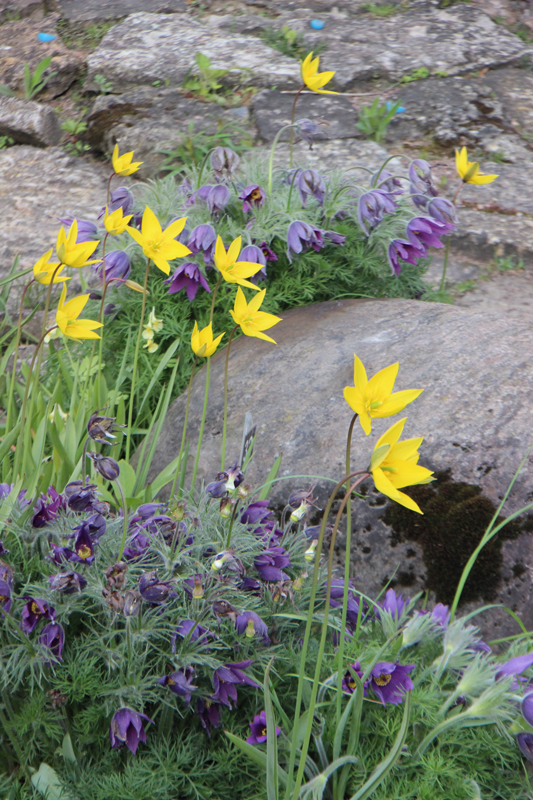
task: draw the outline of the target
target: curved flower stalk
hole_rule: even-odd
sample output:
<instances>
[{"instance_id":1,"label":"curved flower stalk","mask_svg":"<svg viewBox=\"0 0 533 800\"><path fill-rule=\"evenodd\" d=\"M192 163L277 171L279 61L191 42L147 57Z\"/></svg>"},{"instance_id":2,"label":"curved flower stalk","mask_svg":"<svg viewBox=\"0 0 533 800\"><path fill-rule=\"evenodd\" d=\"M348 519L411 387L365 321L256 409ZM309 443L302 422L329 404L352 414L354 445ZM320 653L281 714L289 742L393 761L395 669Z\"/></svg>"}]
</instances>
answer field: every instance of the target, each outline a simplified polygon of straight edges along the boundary
<instances>
[{"instance_id":1,"label":"curved flower stalk","mask_svg":"<svg viewBox=\"0 0 533 800\"><path fill-rule=\"evenodd\" d=\"M211 357L215 352L224 334L220 334L215 340L213 337L212 327L211 323L200 331L196 322L195 323L191 340L191 346L196 357L202 357L207 359L206 376L206 383L203 408L197 449L191 482L192 489L194 489L204 431L209 389ZM186 416L182 438L182 446L179 453L183 453L183 448L186 426L188 415L188 406L187 404ZM190 383L189 385L188 402L190 399Z\"/></svg>"}]
</instances>

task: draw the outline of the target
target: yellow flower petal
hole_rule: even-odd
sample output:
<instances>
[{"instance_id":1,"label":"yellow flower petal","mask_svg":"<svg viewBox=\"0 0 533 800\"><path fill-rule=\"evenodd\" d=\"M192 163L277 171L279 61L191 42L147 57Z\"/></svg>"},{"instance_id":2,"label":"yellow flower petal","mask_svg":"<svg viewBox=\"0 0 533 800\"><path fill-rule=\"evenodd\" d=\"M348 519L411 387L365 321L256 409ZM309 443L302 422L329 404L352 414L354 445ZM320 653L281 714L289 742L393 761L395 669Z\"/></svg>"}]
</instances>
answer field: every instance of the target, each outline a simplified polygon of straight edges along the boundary
<instances>
[{"instance_id":1,"label":"yellow flower petal","mask_svg":"<svg viewBox=\"0 0 533 800\"><path fill-rule=\"evenodd\" d=\"M392 445L396 444L402 433L407 417L400 420L388 429L378 440L376 444L376 448L383 444L388 444Z\"/></svg>"},{"instance_id":2,"label":"yellow flower petal","mask_svg":"<svg viewBox=\"0 0 533 800\"><path fill-rule=\"evenodd\" d=\"M423 390L405 390L393 394L378 408L373 413L373 417L378 418L382 418L394 415L402 411L406 406L417 398L421 394Z\"/></svg>"},{"instance_id":3,"label":"yellow flower petal","mask_svg":"<svg viewBox=\"0 0 533 800\"><path fill-rule=\"evenodd\" d=\"M382 402L391 394L398 371L399 367L398 362L390 366L379 371L368 381L367 394L371 401L378 400Z\"/></svg>"},{"instance_id":4,"label":"yellow flower petal","mask_svg":"<svg viewBox=\"0 0 533 800\"><path fill-rule=\"evenodd\" d=\"M160 240L162 235L162 228L153 211L147 206L146 207L143 214L142 223L142 234L145 239L150 240Z\"/></svg>"}]
</instances>

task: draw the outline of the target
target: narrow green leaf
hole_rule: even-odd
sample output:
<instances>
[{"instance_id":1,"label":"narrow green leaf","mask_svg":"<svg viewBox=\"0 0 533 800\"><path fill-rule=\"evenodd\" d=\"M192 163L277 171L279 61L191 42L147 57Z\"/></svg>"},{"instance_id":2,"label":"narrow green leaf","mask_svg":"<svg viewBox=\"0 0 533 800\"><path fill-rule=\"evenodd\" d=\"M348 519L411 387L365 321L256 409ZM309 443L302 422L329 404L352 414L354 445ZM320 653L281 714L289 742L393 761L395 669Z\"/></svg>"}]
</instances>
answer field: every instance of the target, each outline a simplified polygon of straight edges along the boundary
<instances>
[{"instance_id":1,"label":"narrow green leaf","mask_svg":"<svg viewBox=\"0 0 533 800\"><path fill-rule=\"evenodd\" d=\"M281 452L277 457L274 462L270 470L264 485L259 495L259 500L266 500L268 497L272 488L273 484L277 477L282 461L283 453Z\"/></svg>"},{"instance_id":2,"label":"narrow green leaf","mask_svg":"<svg viewBox=\"0 0 533 800\"><path fill-rule=\"evenodd\" d=\"M249 757L251 761L261 768L266 772L267 761L267 757L264 751L255 746L253 746L228 731L223 731L229 740L245 754ZM287 781L287 774L283 769L279 768L278 775L280 780L283 785L286 785Z\"/></svg>"},{"instance_id":3,"label":"narrow green leaf","mask_svg":"<svg viewBox=\"0 0 533 800\"><path fill-rule=\"evenodd\" d=\"M266 766L267 800L278 800L279 794L278 769L278 758L277 745L276 724L270 690L270 670L274 661L272 657L265 671L264 685L265 708L267 723L267 761Z\"/></svg>"},{"instance_id":4,"label":"narrow green leaf","mask_svg":"<svg viewBox=\"0 0 533 800\"><path fill-rule=\"evenodd\" d=\"M161 374L176 351L176 350L181 343L181 339L177 338L170 346L160 360L158 365L147 388L136 416L140 417L145 405L149 398L154 387L158 382Z\"/></svg>"}]
</instances>

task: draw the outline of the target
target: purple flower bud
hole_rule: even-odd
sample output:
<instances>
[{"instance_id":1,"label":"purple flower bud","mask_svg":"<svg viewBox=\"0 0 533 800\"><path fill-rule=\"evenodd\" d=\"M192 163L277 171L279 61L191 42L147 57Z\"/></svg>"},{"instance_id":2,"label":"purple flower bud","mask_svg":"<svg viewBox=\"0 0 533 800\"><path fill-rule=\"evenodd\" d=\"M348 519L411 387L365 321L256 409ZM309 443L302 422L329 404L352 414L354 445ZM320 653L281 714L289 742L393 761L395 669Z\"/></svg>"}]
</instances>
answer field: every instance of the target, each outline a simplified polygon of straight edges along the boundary
<instances>
[{"instance_id":1,"label":"purple flower bud","mask_svg":"<svg viewBox=\"0 0 533 800\"><path fill-rule=\"evenodd\" d=\"M372 175L370 183L373 189L379 189L398 195L403 193L402 182L397 178L392 176L391 173L385 170L381 170L381 172L377 172Z\"/></svg>"},{"instance_id":2,"label":"purple flower bud","mask_svg":"<svg viewBox=\"0 0 533 800\"><path fill-rule=\"evenodd\" d=\"M103 456L97 453L88 453L87 455L91 458L97 471L98 471L101 476L107 480L112 481L116 480L120 474L120 469L118 463L113 459L107 456Z\"/></svg>"},{"instance_id":3,"label":"purple flower bud","mask_svg":"<svg viewBox=\"0 0 533 800\"><path fill-rule=\"evenodd\" d=\"M380 189L374 189L360 196L358 203L358 220L361 227L368 237L370 232L366 226L365 221L368 222L371 231L383 218L385 213L393 214L398 206L392 198L392 194Z\"/></svg>"},{"instance_id":4,"label":"purple flower bud","mask_svg":"<svg viewBox=\"0 0 533 800\"><path fill-rule=\"evenodd\" d=\"M22 598L28 601L23 608L21 614L21 621L20 626L22 631L27 635L32 633L41 619L53 621L55 618L55 609L47 604L45 600L41 598L35 598L26 596Z\"/></svg>"},{"instance_id":5,"label":"purple flower bud","mask_svg":"<svg viewBox=\"0 0 533 800\"><path fill-rule=\"evenodd\" d=\"M531 762L533 762L533 734L529 733L519 733L517 736L517 743L523 755Z\"/></svg>"},{"instance_id":6,"label":"purple flower bud","mask_svg":"<svg viewBox=\"0 0 533 800\"><path fill-rule=\"evenodd\" d=\"M77 219L78 232L76 242L78 244L90 241L95 241L98 237L98 228L95 224L87 220ZM69 215L58 220L66 227L70 227L75 218Z\"/></svg>"},{"instance_id":7,"label":"purple flower bud","mask_svg":"<svg viewBox=\"0 0 533 800\"><path fill-rule=\"evenodd\" d=\"M533 727L533 693L529 693L523 698L521 706L521 710L524 718L529 725Z\"/></svg>"},{"instance_id":8,"label":"purple flower bud","mask_svg":"<svg viewBox=\"0 0 533 800\"><path fill-rule=\"evenodd\" d=\"M431 168L427 161L420 159L416 159L411 162L408 173L411 186L411 193L417 193L426 194L434 197L437 196L437 191L434 186L431 172Z\"/></svg>"},{"instance_id":9,"label":"purple flower bud","mask_svg":"<svg viewBox=\"0 0 533 800\"><path fill-rule=\"evenodd\" d=\"M38 643L42 646L48 649L49 653L53 656L55 661L62 661L62 653L64 645L64 631L61 625L52 621L44 627L38 639ZM48 665L52 664L53 660L52 659L45 661Z\"/></svg>"},{"instance_id":10,"label":"purple flower bud","mask_svg":"<svg viewBox=\"0 0 533 800\"><path fill-rule=\"evenodd\" d=\"M192 620L181 620L178 625L174 633L172 640L172 652L175 653L177 648L177 637L184 639L188 638L191 643L197 642L204 643L213 636L210 631L201 625Z\"/></svg>"},{"instance_id":11,"label":"purple flower bud","mask_svg":"<svg viewBox=\"0 0 533 800\"><path fill-rule=\"evenodd\" d=\"M128 279L131 271L131 262L126 252L119 250L115 250L106 254L103 262L93 266L93 270L95 274L103 284L104 276L104 264L105 262L105 282L113 281L113 285L120 285L120 281L124 281Z\"/></svg>"},{"instance_id":12,"label":"purple flower bud","mask_svg":"<svg viewBox=\"0 0 533 800\"><path fill-rule=\"evenodd\" d=\"M189 301L193 301L200 286L205 289L208 293L212 292L206 280L195 262L185 262L180 264L174 273L168 280L164 281L165 284L170 284L168 292L172 294L176 293L185 288Z\"/></svg>"},{"instance_id":13,"label":"purple flower bud","mask_svg":"<svg viewBox=\"0 0 533 800\"><path fill-rule=\"evenodd\" d=\"M196 205L198 199L206 203L209 193L213 187L213 185L207 184L202 186L191 195L186 202L186 206Z\"/></svg>"},{"instance_id":14,"label":"purple flower bud","mask_svg":"<svg viewBox=\"0 0 533 800\"><path fill-rule=\"evenodd\" d=\"M240 158L231 148L218 146L211 155L211 166L219 180L225 177L230 178L238 169L240 162Z\"/></svg>"},{"instance_id":15,"label":"purple flower bud","mask_svg":"<svg viewBox=\"0 0 533 800\"><path fill-rule=\"evenodd\" d=\"M420 249L426 249L431 246L438 248L445 247L438 237L446 234L453 230L454 226L437 220L430 217L415 217L407 224L406 229L408 238L412 245Z\"/></svg>"},{"instance_id":16,"label":"purple flower bud","mask_svg":"<svg viewBox=\"0 0 533 800\"><path fill-rule=\"evenodd\" d=\"M251 730L251 734L246 740L248 744L254 745L263 743L267 741L267 722L266 713L263 709L259 715L255 715L253 722L249 723L249 726ZM281 729L276 726L276 738L281 734Z\"/></svg>"},{"instance_id":17,"label":"purple flower bud","mask_svg":"<svg viewBox=\"0 0 533 800\"><path fill-rule=\"evenodd\" d=\"M335 244L344 245L346 238L346 236L338 233L334 231L326 231L325 236L328 240Z\"/></svg>"},{"instance_id":18,"label":"purple flower bud","mask_svg":"<svg viewBox=\"0 0 533 800\"><path fill-rule=\"evenodd\" d=\"M77 480L70 483L64 488L64 493L67 498L67 504L70 509L78 513L81 513L92 508L92 503L97 500L96 485L89 484L87 479L84 487L81 480Z\"/></svg>"},{"instance_id":19,"label":"purple flower bud","mask_svg":"<svg viewBox=\"0 0 533 800\"><path fill-rule=\"evenodd\" d=\"M420 249L411 242L398 239L394 239L389 246L387 256L393 274L399 275L401 272L401 266L399 262L400 258L405 261L412 264L416 264L419 258L427 256L427 252L425 248Z\"/></svg>"},{"instance_id":20,"label":"purple flower bud","mask_svg":"<svg viewBox=\"0 0 533 800\"><path fill-rule=\"evenodd\" d=\"M533 666L533 653L529 653L522 656L515 657L502 664L496 674L496 680L509 676L514 676L515 680L513 683L512 688L516 688L518 685L516 678L518 676L527 669ZM521 683L526 679L520 678Z\"/></svg>"},{"instance_id":21,"label":"purple flower bud","mask_svg":"<svg viewBox=\"0 0 533 800\"><path fill-rule=\"evenodd\" d=\"M256 525L272 517L272 511L268 508L269 500L257 500L247 506L241 513L241 521L243 524Z\"/></svg>"},{"instance_id":22,"label":"purple flower bud","mask_svg":"<svg viewBox=\"0 0 533 800\"><path fill-rule=\"evenodd\" d=\"M312 149L312 145L318 138L323 138L323 134L317 122L306 118L302 118L295 121L295 129L303 140L310 145L310 149Z\"/></svg>"},{"instance_id":23,"label":"purple flower bud","mask_svg":"<svg viewBox=\"0 0 533 800\"><path fill-rule=\"evenodd\" d=\"M153 724L153 721L145 715L134 711L128 708L122 708L116 712L111 722L110 729L110 740L112 748L122 748L125 744L134 755L137 750L139 742L146 742L146 735L143 724L143 719Z\"/></svg>"},{"instance_id":24,"label":"purple flower bud","mask_svg":"<svg viewBox=\"0 0 533 800\"><path fill-rule=\"evenodd\" d=\"M202 253L206 265L213 265L213 257L217 236L215 230L211 224L202 224L195 227L190 234L187 244L192 254Z\"/></svg>"},{"instance_id":25,"label":"purple flower bud","mask_svg":"<svg viewBox=\"0 0 533 800\"><path fill-rule=\"evenodd\" d=\"M452 202L444 198L436 197L429 201L427 205L427 213L433 218L439 221L453 226L457 224L458 220L456 209Z\"/></svg>"},{"instance_id":26,"label":"purple flower bud","mask_svg":"<svg viewBox=\"0 0 533 800\"><path fill-rule=\"evenodd\" d=\"M225 208L229 201L231 196L229 189L224 184L218 184L211 189L207 197L207 204L209 211L212 215L217 214Z\"/></svg>"},{"instance_id":27,"label":"purple flower bud","mask_svg":"<svg viewBox=\"0 0 533 800\"><path fill-rule=\"evenodd\" d=\"M110 193L109 212L110 214L122 207L124 216L131 214L133 209L134 199L133 195L130 190L125 187L119 187ZM103 207L97 219L99 223L104 219L106 207Z\"/></svg>"},{"instance_id":28,"label":"purple flower bud","mask_svg":"<svg viewBox=\"0 0 533 800\"><path fill-rule=\"evenodd\" d=\"M191 697L191 692L199 688L192 683L196 671L191 667L186 667L175 672L158 680L157 683L170 689L175 694L183 698L187 707L190 703Z\"/></svg>"},{"instance_id":29,"label":"purple flower bud","mask_svg":"<svg viewBox=\"0 0 533 800\"><path fill-rule=\"evenodd\" d=\"M252 184L245 187L239 195L239 199L243 199L243 212L245 213L253 211L253 209L263 205L266 198L265 191L258 185ZM246 260L241 255L240 260Z\"/></svg>"},{"instance_id":30,"label":"purple flower bud","mask_svg":"<svg viewBox=\"0 0 533 800\"><path fill-rule=\"evenodd\" d=\"M306 208L308 199L311 196L315 197L319 204L322 205L325 197L326 187L323 177L314 170L311 169L307 170L300 170L296 177L295 182L299 192L303 208Z\"/></svg>"},{"instance_id":31,"label":"purple flower bud","mask_svg":"<svg viewBox=\"0 0 533 800\"><path fill-rule=\"evenodd\" d=\"M161 604L170 598L176 596L171 584L167 582L160 582L157 576L157 570L153 570L142 574L139 583L139 591L144 600L153 604Z\"/></svg>"},{"instance_id":32,"label":"purple flower bud","mask_svg":"<svg viewBox=\"0 0 533 800\"><path fill-rule=\"evenodd\" d=\"M395 591L391 588L386 593L384 602L378 603L375 609L376 618L380 619L380 614L377 608L378 607L391 615L393 619L398 620L401 616L404 610L408 607L411 602L411 597L404 600L403 595L396 595Z\"/></svg>"}]
</instances>

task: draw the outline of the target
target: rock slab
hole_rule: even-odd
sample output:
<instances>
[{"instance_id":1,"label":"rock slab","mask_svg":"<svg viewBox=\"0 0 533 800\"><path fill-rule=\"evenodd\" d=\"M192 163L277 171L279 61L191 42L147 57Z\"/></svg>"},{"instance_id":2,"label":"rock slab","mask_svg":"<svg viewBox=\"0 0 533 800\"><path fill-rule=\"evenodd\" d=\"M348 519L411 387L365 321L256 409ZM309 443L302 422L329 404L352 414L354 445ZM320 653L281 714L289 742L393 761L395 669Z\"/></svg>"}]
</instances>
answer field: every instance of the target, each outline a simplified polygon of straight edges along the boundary
<instances>
[{"instance_id":1,"label":"rock slab","mask_svg":"<svg viewBox=\"0 0 533 800\"><path fill-rule=\"evenodd\" d=\"M183 12L187 10L187 3L183 0L127 0L127 4L124 0L81 0L57 0L57 6L62 18L74 23L83 22L100 22L124 17L136 12L165 13Z\"/></svg>"},{"instance_id":2,"label":"rock slab","mask_svg":"<svg viewBox=\"0 0 533 800\"><path fill-rule=\"evenodd\" d=\"M324 96L311 93L300 95L297 102L295 120L306 118L319 123L320 131L316 140L339 139L362 137L361 133L356 127L357 118L355 110L349 98L338 96ZM284 94L279 91L264 91L254 96L251 103L252 114L260 136L266 142L271 142L282 126L290 124L294 94ZM281 141L288 141L290 134L288 130L281 137Z\"/></svg>"},{"instance_id":3,"label":"rock slab","mask_svg":"<svg viewBox=\"0 0 533 800\"><path fill-rule=\"evenodd\" d=\"M9 136L17 143L43 147L58 145L62 135L58 118L52 109L31 101L24 101L13 98L0 96L0 136Z\"/></svg>"},{"instance_id":4,"label":"rock slab","mask_svg":"<svg viewBox=\"0 0 533 800\"><path fill-rule=\"evenodd\" d=\"M533 331L527 319L498 316L444 305L402 300L371 301L345 300L299 308L286 313L275 330L276 346L243 336L233 344L229 362L229 402L227 466L239 457L245 414L250 411L257 430L255 453L246 479L254 486L262 485L277 454L284 452L280 475L284 479L271 492L274 505L282 508L291 490L315 483L323 505L328 484L316 476L326 476L335 482L342 477L346 436L352 412L343 399L343 387L353 385L353 353L361 357L369 375L398 360L401 366L395 389L424 388L423 394L405 410L408 418L403 438L424 436L420 463L436 471L450 470L452 478L479 487L493 503L498 504L532 439ZM423 566L416 542L394 546L389 528L383 523L384 498L370 491L371 507L363 501L355 507L355 532L362 537L362 527L372 526L371 552L355 550L354 565L362 591L378 592L399 565L403 571L410 550L409 570L416 563L415 589L423 585ZM206 482L213 480L220 467L225 350L213 357L206 427L198 474ZM499 599L508 591L515 592L514 604L528 626L533 625L533 609L528 605L532 576L515 580L510 566L518 560L532 564L533 546L529 533L521 536L504 544L504 567L510 581L501 580ZM159 443L152 478L179 452L185 406L184 395L171 406ZM357 425L352 446L353 468L366 467L377 438L396 420L374 420L371 437L366 438ZM191 443L197 442L205 382L205 368L193 381L188 433ZM511 512L532 501L531 479L532 455L510 494L505 512ZM289 475L309 475L308 479L291 479ZM196 453L192 444L190 462Z\"/></svg>"}]
</instances>

